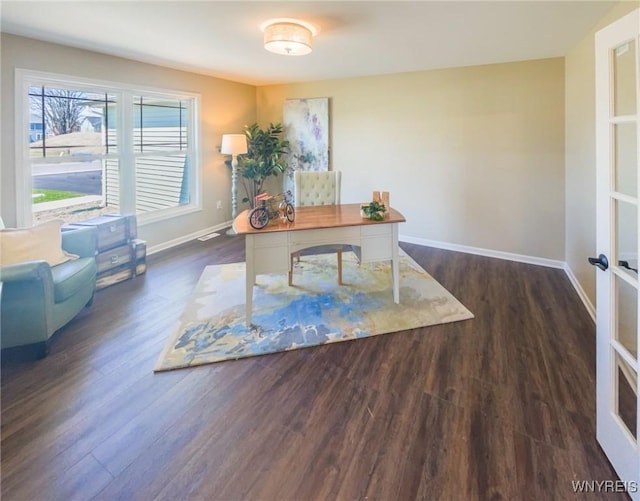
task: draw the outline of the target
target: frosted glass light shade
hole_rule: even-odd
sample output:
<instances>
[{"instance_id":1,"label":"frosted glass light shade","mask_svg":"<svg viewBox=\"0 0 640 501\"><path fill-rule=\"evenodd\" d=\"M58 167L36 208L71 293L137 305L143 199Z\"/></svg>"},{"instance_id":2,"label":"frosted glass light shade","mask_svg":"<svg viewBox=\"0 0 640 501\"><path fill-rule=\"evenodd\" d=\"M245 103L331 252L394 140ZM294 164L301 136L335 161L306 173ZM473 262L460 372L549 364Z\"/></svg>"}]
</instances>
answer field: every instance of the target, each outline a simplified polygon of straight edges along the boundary
<instances>
[{"instance_id":1,"label":"frosted glass light shade","mask_svg":"<svg viewBox=\"0 0 640 501\"><path fill-rule=\"evenodd\" d=\"M287 55L304 55L312 52L312 37L314 33L306 23L298 22L295 20L284 20L270 23L266 23L262 26L264 34L264 45L265 49L276 54Z\"/></svg>"},{"instance_id":2,"label":"frosted glass light shade","mask_svg":"<svg viewBox=\"0 0 640 501\"><path fill-rule=\"evenodd\" d=\"M224 134L222 137L222 142L220 150L222 154L233 155L233 156L247 153L247 147L246 136L243 134Z\"/></svg>"}]
</instances>

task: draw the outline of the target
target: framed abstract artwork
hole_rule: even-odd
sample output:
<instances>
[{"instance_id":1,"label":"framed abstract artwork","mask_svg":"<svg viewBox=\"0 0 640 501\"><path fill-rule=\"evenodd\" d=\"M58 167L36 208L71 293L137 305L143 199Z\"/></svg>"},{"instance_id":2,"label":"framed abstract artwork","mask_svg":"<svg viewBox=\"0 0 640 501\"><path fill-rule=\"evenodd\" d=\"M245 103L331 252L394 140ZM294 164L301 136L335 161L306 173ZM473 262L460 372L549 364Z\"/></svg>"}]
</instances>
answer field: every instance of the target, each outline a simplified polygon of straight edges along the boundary
<instances>
[{"instance_id":1,"label":"framed abstract artwork","mask_svg":"<svg viewBox=\"0 0 640 501\"><path fill-rule=\"evenodd\" d=\"M285 138L289 141L290 151L287 158L287 168L284 174L283 185L284 192L290 189L293 193L293 172L297 170L308 171L329 171L329 98L313 98L311 99L291 99L285 101L283 111L283 122Z\"/></svg>"}]
</instances>

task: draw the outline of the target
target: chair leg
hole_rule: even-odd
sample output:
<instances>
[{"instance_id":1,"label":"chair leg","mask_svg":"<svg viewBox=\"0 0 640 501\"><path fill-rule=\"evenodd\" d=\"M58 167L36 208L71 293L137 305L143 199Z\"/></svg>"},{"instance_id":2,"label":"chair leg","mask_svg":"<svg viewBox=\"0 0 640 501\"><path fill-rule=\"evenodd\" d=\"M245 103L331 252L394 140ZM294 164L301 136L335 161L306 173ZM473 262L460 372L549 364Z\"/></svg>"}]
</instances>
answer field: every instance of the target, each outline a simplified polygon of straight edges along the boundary
<instances>
[{"instance_id":1,"label":"chair leg","mask_svg":"<svg viewBox=\"0 0 640 501\"><path fill-rule=\"evenodd\" d=\"M298 264L300 261L301 251L298 251L291 254L291 258L289 276L289 286L293 286L292 279L292 273L294 265L293 263L294 261L294 255L297 259Z\"/></svg>"},{"instance_id":2,"label":"chair leg","mask_svg":"<svg viewBox=\"0 0 640 501\"><path fill-rule=\"evenodd\" d=\"M288 274L288 282L289 286L292 286L293 284L293 279L292 281L293 273L293 265L294 257L292 253L290 256L290 266Z\"/></svg>"},{"instance_id":3,"label":"chair leg","mask_svg":"<svg viewBox=\"0 0 640 501\"><path fill-rule=\"evenodd\" d=\"M343 285L342 274L342 249L338 249L336 252L337 256L338 281L338 285ZM288 274L288 282L289 286L293 286L293 276L294 256L294 252L290 256L290 266ZM295 253L299 262L300 256L300 252Z\"/></svg>"}]
</instances>

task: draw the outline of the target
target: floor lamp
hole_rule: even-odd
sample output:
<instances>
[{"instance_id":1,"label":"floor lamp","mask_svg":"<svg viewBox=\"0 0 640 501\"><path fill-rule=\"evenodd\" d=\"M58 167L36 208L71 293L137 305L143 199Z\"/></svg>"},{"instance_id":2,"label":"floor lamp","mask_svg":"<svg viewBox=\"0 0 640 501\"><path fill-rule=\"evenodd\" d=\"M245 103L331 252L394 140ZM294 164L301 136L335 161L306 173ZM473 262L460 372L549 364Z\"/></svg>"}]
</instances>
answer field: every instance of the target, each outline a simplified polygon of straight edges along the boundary
<instances>
[{"instance_id":1,"label":"floor lamp","mask_svg":"<svg viewBox=\"0 0 640 501\"><path fill-rule=\"evenodd\" d=\"M231 166L232 166L232 179L231 193L232 215L232 220L235 220L237 213L237 176L238 178L237 167L238 163L237 159L237 155L243 154L247 153L247 147L246 136L243 134L225 134L222 136L221 153L232 156ZM236 235L233 226L225 233L228 235Z\"/></svg>"}]
</instances>

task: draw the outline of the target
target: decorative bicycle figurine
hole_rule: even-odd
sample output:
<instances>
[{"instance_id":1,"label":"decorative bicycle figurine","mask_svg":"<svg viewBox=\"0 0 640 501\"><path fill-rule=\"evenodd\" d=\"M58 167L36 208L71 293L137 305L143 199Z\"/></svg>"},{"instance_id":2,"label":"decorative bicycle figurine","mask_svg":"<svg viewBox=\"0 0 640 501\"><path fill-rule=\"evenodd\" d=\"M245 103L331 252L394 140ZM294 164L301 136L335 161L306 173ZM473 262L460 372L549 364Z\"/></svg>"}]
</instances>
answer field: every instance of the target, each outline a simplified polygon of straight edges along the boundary
<instances>
[{"instance_id":1,"label":"decorative bicycle figurine","mask_svg":"<svg viewBox=\"0 0 640 501\"><path fill-rule=\"evenodd\" d=\"M295 210L293 205L290 200L292 196L291 191L287 191L286 194L281 194L273 196L267 196L263 198L255 201L260 204L250 211L248 216L250 224L254 229L261 229L265 227L271 219L279 218L283 221L294 222L295 216Z\"/></svg>"}]
</instances>

